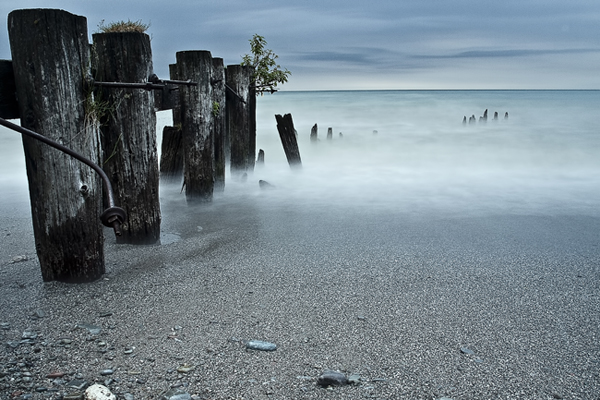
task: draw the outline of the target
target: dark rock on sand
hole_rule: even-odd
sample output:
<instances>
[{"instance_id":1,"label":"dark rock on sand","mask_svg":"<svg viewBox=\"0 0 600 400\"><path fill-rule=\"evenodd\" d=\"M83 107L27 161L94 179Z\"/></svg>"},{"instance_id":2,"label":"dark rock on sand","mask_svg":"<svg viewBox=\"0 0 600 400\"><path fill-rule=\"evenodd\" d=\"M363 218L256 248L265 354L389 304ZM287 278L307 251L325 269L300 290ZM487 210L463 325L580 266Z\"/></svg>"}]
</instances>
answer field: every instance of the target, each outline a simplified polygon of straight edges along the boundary
<instances>
[{"instance_id":1,"label":"dark rock on sand","mask_svg":"<svg viewBox=\"0 0 600 400\"><path fill-rule=\"evenodd\" d=\"M334 371L325 371L318 377L317 381L317 385L322 387L333 386L338 386L345 385L349 383L347 377L343 373Z\"/></svg>"}]
</instances>

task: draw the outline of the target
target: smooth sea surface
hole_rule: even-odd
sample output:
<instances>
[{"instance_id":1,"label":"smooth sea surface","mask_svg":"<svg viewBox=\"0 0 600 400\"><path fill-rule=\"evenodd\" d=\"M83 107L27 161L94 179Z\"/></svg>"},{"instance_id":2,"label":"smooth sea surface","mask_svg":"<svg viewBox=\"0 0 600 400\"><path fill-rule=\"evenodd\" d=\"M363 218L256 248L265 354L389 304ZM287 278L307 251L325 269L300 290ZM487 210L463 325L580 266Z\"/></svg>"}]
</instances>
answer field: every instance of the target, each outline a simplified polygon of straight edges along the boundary
<instances>
[{"instance_id":1,"label":"smooth sea surface","mask_svg":"<svg viewBox=\"0 0 600 400\"><path fill-rule=\"evenodd\" d=\"M279 188L268 198L323 207L332 206L405 213L468 214L552 214L600 215L600 121L597 117L600 101L600 91L339 91L335 92L281 92L259 98L257 108L257 149L265 150L265 166L255 168L253 180L264 179ZM303 165L302 171L291 171L287 164L277 130L274 115L292 113ZM231 180L225 192L234 197L243 190ZM318 143L309 141L313 124L318 124ZM463 125L463 116L477 118L477 123ZM488 109L487 123L478 120ZM333 134L331 140L326 139L329 126ZM494 120L494 112L498 112L499 120Z\"/></svg>"}]
</instances>

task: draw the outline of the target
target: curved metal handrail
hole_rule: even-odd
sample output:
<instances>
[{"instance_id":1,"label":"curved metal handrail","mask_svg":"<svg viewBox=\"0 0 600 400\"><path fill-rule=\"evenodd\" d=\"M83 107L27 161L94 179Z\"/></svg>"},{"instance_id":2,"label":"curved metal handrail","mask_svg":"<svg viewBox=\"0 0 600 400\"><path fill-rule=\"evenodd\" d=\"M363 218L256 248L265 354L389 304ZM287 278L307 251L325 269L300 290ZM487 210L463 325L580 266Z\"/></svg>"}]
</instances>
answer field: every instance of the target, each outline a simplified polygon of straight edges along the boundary
<instances>
[{"instance_id":1,"label":"curved metal handrail","mask_svg":"<svg viewBox=\"0 0 600 400\"><path fill-rule=\"evenodd\" d=\"M107 175L98 165L74 151L46 137L35 132L10 122L0 117L0 124L10 129L43 142L73 157L94 169L100 176L103 181L108 204L109 207L101 214L100 218L103 225L113 228L116 236L122 236L121 225L126 221L126 214L125 210L115 205L115 199L113 189Z\"/></svg>"}]
</instances>

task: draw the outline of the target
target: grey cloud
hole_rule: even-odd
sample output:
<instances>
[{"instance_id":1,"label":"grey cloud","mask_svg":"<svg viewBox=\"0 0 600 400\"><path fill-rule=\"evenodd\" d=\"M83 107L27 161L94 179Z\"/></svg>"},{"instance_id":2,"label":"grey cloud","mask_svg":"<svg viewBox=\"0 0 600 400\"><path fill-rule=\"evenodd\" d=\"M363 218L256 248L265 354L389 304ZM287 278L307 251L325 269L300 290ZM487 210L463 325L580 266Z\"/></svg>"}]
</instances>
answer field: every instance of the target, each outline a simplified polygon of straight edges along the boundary
<instances>
[{"instance_id":1,"label":"grey cloud","mask_svg":"<svg viewBox=\"0 0 600 400\"><path fill-rule=\"evenodd\" d=\"M554 49L550 50L520 49L498 50L478 50L466 51L448 55L420 55L414 56L415 58L430 59L441 59L464 58L502 58L521 57L545 55L558 55L571 54L594 53L600 53L600 48L595 49Z\"/></svg>"}]
</instances>

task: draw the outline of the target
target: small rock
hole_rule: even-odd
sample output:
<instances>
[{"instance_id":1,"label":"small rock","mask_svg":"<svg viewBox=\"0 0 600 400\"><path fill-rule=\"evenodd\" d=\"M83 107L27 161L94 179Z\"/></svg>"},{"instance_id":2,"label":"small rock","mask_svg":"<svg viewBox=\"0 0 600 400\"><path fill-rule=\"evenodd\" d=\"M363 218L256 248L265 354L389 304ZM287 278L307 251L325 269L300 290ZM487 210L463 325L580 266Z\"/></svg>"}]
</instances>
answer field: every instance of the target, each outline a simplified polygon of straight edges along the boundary
<instances>
[{"instance_id":1,"label":"small rock","mask_svg":"<svg viewBox=\"0 0 600 400\"><path fill-rule=\"evenodd\" d=\"M84 329L88 330L92 335L96 335L100 334L101 330L101 327L100 327L85 323L82 323L77 325L77 328Z\"/></svg>"},{"instance_id":2,"label":"small rock","mask_svg":"<svg viewBox=\"0 0 600 400\"><path fill-rule=\"evenodd\" d=\"M1 322L3 323L0 323L0 329L5 330L10 330L10 323L5 322Z\"/></svg>"},{"instance_id":3,"label":"small rock","mask_svg":"<svg viewBox=\"0 0 600 400\"><path fill-rule=\"evenodd\" d=\"M473 350L470 349L465 347L461 347L460 351L464 354L471 355L475 354Z\"/></svg>"},{"instance_id":4,"label":"small rock","mask_svg":"<svg viewBox=\"0 0 600 400\"><path fill-rule=\"evenodd\" d=\"M113 369L105 369L100 372L100 375L104 376L111 375L115 372L114 371Z\"/></svg>"},{"instance_id":5,"label":"small rock","mask_svg":"<svg viewBox=\"0 0 600 400\"><path fill-rule=\"evenodd\" d=\"M46 378L52 379L61 378L66 374L62 372L53 372L46 375Z\"/></svg>"},{"instance_id":6,"label":"small rock","mask_svg":"<svg viewBox=\"0 0 600 400\"><path fill-rule=\"evenodd\" d=\"M83 390L88 384L85 380L79 379L75 379L67 383L67 387L72 388L78 390Z\"/></svg>"},{"instance_id":7,"label":"small rock","mask_svg":"<svg viewBox=\"0 0 600 400\"><path fill-rule=\"evenodd\" d=\"M274 189L275 187L275 186L264 180L259 180L259 187L262 189Z\"/></svg>"},{"instance_id":8,"label":"small rock","mask_svg":"<svg viewBox=\"0 0 600 400\"><path fill-rule=\"evenodd\" d=\"M246 343L246 348L251 350L268 351L275 351L277 348L276 344L275 344L268 342L256 340L251 340Z\"/></svg>"},{"instance_id":9,"label":"small rock","mask_svg":"<svg viewBox=\"0 0 600 400\"><path fill-rule=\"evenodd\" d=\"M187 373L195 369L195 366L187 364L184 364L177 368L177 370L178 372L183 373Z\"/></svg>"},{"instance_id":10,"label":"small rock","mask_svg":"<svg viewBox=\"0 0 600 400\"><path fill-rule=\"evenodd\" d=\"M351 374L348 378L347 380L349 384L359 384L360 382L360 378L361 378L359 374Z\"/></svg>"},{"instance_id":11,"label":"small rock","mask_svg":"<svg viewBox=\"0 0 600 400\"><path fill-rule=\"evenodd\" d=\"M21 256L16 256L12 258L11 263L15 263L27 261L27 259L28 259L26 255L19 255Z\"/></svg>"},{"instance_id":12,"label":"small rock","mask_svg":"<svg viewBox=\"0 0 600 400\"><path fill-rule=\"evenodd\" d=\"M83 398L83 394L78 392L73 392L75 393L70 393L63 396L62 399L65 400L82 400Z\"/></svg>"},{"instance_id":13,"label":"small rock","mask_svg":"<svg viewBox=\"0 0 600 400\"><path fill-rule=\"evenodd\" d=\"M116 396L106 387L98 384L95 384L86 389L84 396L84 400L116 400Z\"/></svg>"},{"instance_id":14,"label":"small rock","mask_svg":"<svg viewBox=\"0 0 600 400\"><path fill-rule=\"evenodd\" d=\"M322 387L335 386L339 386L348 384L348 380L344 374L340 372L332 371L324 371L317 379L317 385Z\"/></svg>"},{"instance_id":15,"label":"small rock","mask_svg":"<svg viewBox=\"0 0 600 400\"><path fill-rule=\"evenodd\" d=\"M37 338L38 334L34 331L30 329L26 329L22 334L22 339L30 339L32 340Z\"/></svg>"},{"instance_id":16,"label":"small rock","mask_svg":"<svg viewBox=\"0 0 600 400\"><path fill-rule=\"evenodd\" d=\"M161 395L160 400L191 400L191 395L183 390L178 388L173 388L175 389L170 389L170 390Z\"/></svg>"}]
</instances>

